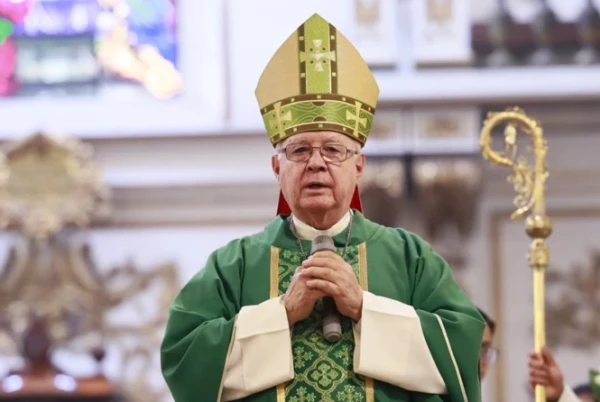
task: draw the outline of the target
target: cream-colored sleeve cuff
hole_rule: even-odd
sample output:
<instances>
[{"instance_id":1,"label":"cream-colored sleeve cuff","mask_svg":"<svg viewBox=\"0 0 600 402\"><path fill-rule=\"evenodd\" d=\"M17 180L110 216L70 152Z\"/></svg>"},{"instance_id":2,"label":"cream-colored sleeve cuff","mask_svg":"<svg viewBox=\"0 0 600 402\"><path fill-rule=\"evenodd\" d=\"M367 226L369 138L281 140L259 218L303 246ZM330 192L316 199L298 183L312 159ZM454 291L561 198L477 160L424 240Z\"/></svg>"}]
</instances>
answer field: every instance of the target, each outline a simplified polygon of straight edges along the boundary
<instances>
[{"instance_id":1,"label":"cream-colored sleeve cuff","mask_svg":"<svg viewBox=\"0 0 600 402\"><path fill-rule=\"evenodd\" d=\"M418 315L412 306L387 298L375 295L365 291L363 295L363 307L361 320L353 326L355 339L354 369L356 373L412 391L439 395L447 393L445 384L428 348Z\"/></svg>"},{"instance_id":2,"label":"cream-colored sleeve cuff","mask_svg":"<svg viewBox=\"0 0 600 402\"><path fill-rule=\"evenodd\" d=\"M265 301L259 305L243 307L239 313L236 320L230 353L227 359L224 374L221 402L226 402L241 399L258 392L275 386L294 378L294 373L290 331L286 312L280 297Z\"/></svg>"},{"instance_id":3,"label":"cream-colored sleeve cuff","mask_svg":"<svg viewBox=\"0 0 600 402\"><path fill-rule=\"evenodd\" d=\"M581 402L581 399L577 397L577 396L572 389L572 388L565 384L564 387L563 391L558 401L556 402Z\"/></svg>"}]
</instances>

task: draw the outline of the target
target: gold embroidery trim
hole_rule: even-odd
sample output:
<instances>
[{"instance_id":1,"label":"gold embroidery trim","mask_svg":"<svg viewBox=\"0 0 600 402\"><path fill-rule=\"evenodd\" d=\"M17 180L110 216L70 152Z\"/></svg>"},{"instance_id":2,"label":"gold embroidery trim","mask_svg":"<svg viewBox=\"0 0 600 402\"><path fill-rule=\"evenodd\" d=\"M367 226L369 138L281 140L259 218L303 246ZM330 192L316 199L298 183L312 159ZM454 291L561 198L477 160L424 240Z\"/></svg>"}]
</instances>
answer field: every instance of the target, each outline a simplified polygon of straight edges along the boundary
<instances>
[{"instance_id":1,"label":"gold embroidery trim","mask_svg":"<svg viewBox=\"0 0 600 402\"><path fill-rule=\"evenodd\" d=\"M364 291L368 290L368 275L367 258L367 254L366 243L362 243L358 246L359 272L359 283ZM374 393L374 383L372 378L365 377L365 384L366 402L375 402Z\"/></svg>"},{"instance_id":2,"label":"gold embroidery trim","mask_svg":"<svg viewBox=\"0 0 600 402\"><path fill-rule=\"evenodd\" d=\"M366 243L361 243L358 247L359 279L359 283L363 290L368 290L367 262L366 251Z\"/></svg>"},{"instance_id":3,"label":"gold embroidery trim","mask_svg":"<svg viewBox=\"0 0 600 402\"><path fill-rule=\"evenodd\" d=\"M279 248L271 246L270 263L270 298L274 298L279 296ZM285 402L285 384L281 384L277 385L276 390L277 402Z\"/></svg>"},{"instance_id":4,"label":"gold embroidery trim","mask_svg":"<svg viewBox=\"0 0 600 402\"><path fill-rule=\"evenodd\" d=\"M279 296L279 248L272 246L271 245L270 266L270 298L274 298Z\"/></svg>"}]
</instances>

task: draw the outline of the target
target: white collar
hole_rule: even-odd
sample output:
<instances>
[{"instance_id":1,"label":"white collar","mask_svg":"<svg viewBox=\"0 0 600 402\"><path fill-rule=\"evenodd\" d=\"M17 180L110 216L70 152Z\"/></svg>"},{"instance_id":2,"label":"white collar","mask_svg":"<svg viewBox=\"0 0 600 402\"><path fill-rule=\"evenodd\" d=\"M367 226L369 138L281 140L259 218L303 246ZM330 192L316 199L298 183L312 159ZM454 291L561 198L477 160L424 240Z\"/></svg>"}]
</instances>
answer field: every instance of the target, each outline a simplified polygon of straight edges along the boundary
<instances>
[{"instance_id":1,"label":"white collar","mask_svg":"<svg viewBox=\"0 0 600 402\"><path fill-rule=\"evenodd\" d=\"M296 229L296 233L298 237L302 239L311 241L318 236L321 235L333 237L341 233L346 229L349 224L352 213L350 209L337 223L330 228L325 230L320 230L316 229L301 221L293 215L292 216L293 222Z\"/></svg>"}]
</instances>

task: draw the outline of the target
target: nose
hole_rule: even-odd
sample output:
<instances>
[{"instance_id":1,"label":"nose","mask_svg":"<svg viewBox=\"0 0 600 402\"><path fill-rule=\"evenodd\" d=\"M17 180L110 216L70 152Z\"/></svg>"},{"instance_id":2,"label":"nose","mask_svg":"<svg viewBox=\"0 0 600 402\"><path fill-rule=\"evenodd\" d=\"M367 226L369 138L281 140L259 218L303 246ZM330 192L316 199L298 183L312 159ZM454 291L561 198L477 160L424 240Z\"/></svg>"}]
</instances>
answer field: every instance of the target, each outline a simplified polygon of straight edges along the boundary
<instances>
[{"instance_id":1,"label":"nose","mask_svg":"<svg viewBox=\"0 0 600 402\"><path fill-rule=\"evenodd\" d=\"M308 161L307 166L307 168L311 171L325 171L327 165L322 156L319 149L318 148L314 148L311 156Z\"/></svg>"}]
</instances>

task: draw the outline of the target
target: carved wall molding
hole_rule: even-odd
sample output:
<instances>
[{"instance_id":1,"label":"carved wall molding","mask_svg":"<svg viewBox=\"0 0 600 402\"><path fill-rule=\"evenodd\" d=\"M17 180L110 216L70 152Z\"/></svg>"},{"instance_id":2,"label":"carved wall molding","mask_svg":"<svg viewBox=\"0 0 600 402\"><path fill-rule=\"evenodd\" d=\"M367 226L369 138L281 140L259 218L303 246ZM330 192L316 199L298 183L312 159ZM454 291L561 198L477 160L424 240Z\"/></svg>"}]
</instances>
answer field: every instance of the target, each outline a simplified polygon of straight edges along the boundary
<instances>
[{"instance_id":1,"label":"carved wall molding","mask_svg":"<svg viewBox=\"0 0 600 402\"><path fill-rule=\"evenodd\" d=\"M83 141L94 150L93 160L104 170L105 181L113 193L114 205L113 216L106 225L126 226L163 225L230 225L238 223L263 223L274 217L277 197L277 184L269 166L273 149L264 134L249 133L244 134L213 136L93 139ZM553 104L527 106L527 112L541 121L548 136L550 177L548 193L550 202L553 197L567 197L572 194L600 194L600 182L596 179L600 171L600 162L594 153L600 146L600 137L594 135L600 125L600 115L596 111L599 103L569 104L558 105ZM505 183L506 171L483 164L484 189L492 197L513 196L511 187ZM406 108L388 112L389 118L381 120L384 139L390 136L389 130L405 130ZM373 157L367 156L367 167L372 166L378 161ZM401 222L408 227L412 225L405 212ZM364 197L371 198L368 194L366 187ZM366 200L365 208L372 209Z\"/></svg>"},{"instance_id":2,"label":"carved wall molding","mask_svg":"<svg viewBox=\"0 0 600 402\"><path fill-rule=\"evenodd\" d=\"M114 210L112 218L106 222L95 227L163 227L218 226L266 224L275 217L278 197L278 187L274 179L272 183L263 183L216 185L158 187L121 187L113 188Z\"/></svg>"},{"instance_id":3,"label":"carved wall molding","mask_svg":"<svg viewBox=\"0 0 600 402\"><path fill-rule=\"evenodd\" d=\"M202 226L260 224L266 223L275 216L278 187L275 178L254 183L205 184L201 185L188 184L173 186L122 186L112 187L113 207L112 217L101 226L114 227L167 226ZM557 199L571 198L573 194L584 195L600 195L600 183L597 179L600 169L590 171L566 170L552 171L549 181L549 206ZM491 170L485 169L482 177L485 198L493 199L510 206L515 193L506 181L506 175L496 169ZM364 207L367 212L372 211L382 203L387 204L394 201L395 197L390 197L386 191L361 186ZM406 227L415 228L410 218L409 205L401 204L396 221ZM378 194L387 198L380 200Z\"/></svg>"},{"instance_id":4,"label":"carved wall molding","mask_svg":"<svg viewBox=\"0 0 600 402\"><path fill-rule=\"evenodd\" d=\"M556 133L564 135L571 134L564 129L594 132L600 123L600 116L597 112L600 104L596 97L590 97L586 99L565 103L563 99L534 98L518 99L511 101L504 99L479 101L475 99L471 100L453 100L449 102L444 101L408 102L381 100L378 105L377 117L374 122L375 126L385 125L377 128L383 131L381 138L391 135L386 131L404 129L403 125L404 120L409 119L412 111L417 111L421 109L444 108L453 109L471 106L479 106L482 111L482 116L489 110L501 110L513 106L517 103L538 120L544 123L544 129L550 133ZM181 135L166 132L162 135L154 135L145 136L141 133L133 135L126 135L106 137L89 135L84 138L85 142L90 144L96 149L107 147L119 147L133 145L142 149L167 144L195 144L199 142L211 144L218 140L230 145L240 142L247 145L249 141L268 146L268 141L264 141L266 137L262 127L257 127L256 130L246 130L240 131L233 128L229 130L208 131ZM382 122L385 114L399 114L400 120L392 125Z\"/></svg>"},{"instance_id":5,"label":"carved wall molding","mask_svg":"<svg viewBox=\"0 0 600 402\"><path fill-rule=\"evenodd\" d=\"M598 114L598 110L600 103L593 99L588 101L570 102L555 102L548 100L538 100L518 101L518 105L525 109L527 113L542 123L545 133L552 136L556 135L561 136L570 135L574 132L586 132L589 134L596 134L598 126L600 123L600 114ZM503 110L509 107L515 106L514 102L509 104L505 101L492 103L488 102L481 104L482 113L485 115L489 111Z\"/></svg>"}]
</instances>

